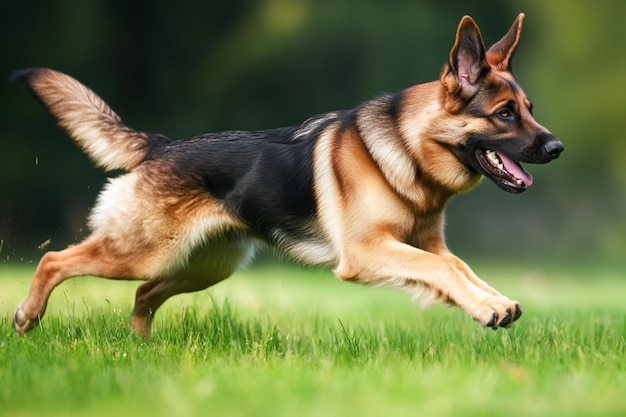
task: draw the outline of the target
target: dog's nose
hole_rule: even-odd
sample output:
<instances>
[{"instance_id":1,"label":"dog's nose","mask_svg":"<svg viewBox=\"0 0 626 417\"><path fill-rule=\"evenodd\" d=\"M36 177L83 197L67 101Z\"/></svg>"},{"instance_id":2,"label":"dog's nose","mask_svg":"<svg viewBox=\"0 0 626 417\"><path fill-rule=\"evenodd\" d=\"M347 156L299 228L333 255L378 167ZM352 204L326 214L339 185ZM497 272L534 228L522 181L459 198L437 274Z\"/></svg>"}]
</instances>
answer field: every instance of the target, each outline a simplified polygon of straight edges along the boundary
<instances>
[{"instance_id":1,"label":"dog's nose","mask_svg":"<svg viewBox=\"0 0 626 417\"><path fill-rule=\"evenodd\" d=\"M558 139L554 138L551 139L551 140L547 142L544 146L544 148L547 154L553 159L555 159L559 157L560 153L564 150L564 146L563 145Z\"/></svg>"}]
</instances>

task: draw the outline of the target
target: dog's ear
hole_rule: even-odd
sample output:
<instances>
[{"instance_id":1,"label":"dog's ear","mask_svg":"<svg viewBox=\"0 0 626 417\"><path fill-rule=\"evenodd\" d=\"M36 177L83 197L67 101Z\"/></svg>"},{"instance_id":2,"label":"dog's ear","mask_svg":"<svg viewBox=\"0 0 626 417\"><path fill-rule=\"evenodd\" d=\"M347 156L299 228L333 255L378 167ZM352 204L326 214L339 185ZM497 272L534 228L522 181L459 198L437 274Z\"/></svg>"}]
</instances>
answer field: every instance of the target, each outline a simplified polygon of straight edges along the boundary
<instances>
[{"instance_id":1,"label":"dog's ear","mask_svg":"<svg viewBox=\"0 0 626 417\"><path fill-rule=\"evenodd\" d=\"M496 43L487 51L486 56L487 62L493 67L501 71L511 71L511 62L520 38L523 20L525 15L521 12L505 36L501 40Z\"/></svg>"},{"instance_id":2,"label":"dog's ear","mask_svg":"<svg viewBox=\"0 0 626 417\"><path fill-rule=\"evenodd\" d=\"M474 95L480 86L480 82L489 69L486 59L485 49L480 31L473 19L469 16L465 16L461 20L457 29L455 42L449 54L448 67L448 71L444 71L442 80L448 91L455 94L460 94L464 98L468 98Z\"/></svg>"}]
</instances>

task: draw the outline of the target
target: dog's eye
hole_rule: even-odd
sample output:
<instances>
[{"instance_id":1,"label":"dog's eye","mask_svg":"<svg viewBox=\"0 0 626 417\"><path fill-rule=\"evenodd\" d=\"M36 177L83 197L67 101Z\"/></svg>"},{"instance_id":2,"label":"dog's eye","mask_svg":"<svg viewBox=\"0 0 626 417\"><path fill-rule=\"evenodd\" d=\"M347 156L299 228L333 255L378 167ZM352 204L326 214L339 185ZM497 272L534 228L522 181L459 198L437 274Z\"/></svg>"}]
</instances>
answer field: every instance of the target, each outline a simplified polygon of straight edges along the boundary
<instances>
[{"instance_id":1,"label":"dog's eye","mask_svg":"<svg viewBox=\"0 0 626 417\"><path fill-rule=\"evenodd\" d=\"M510 110L506 109L501 109L497 114L500 118L505 119L509 119L511 116L512 118L512 113Z\"/></svg>"}]
</instances>

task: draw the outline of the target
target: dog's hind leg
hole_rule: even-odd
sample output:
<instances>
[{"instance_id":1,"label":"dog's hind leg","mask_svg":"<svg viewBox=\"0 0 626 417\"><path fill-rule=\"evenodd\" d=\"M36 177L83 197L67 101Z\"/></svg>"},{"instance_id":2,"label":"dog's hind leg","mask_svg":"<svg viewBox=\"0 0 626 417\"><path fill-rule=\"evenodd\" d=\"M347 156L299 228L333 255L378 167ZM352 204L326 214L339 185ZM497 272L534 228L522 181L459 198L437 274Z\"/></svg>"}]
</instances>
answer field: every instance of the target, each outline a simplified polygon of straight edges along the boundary
<instances>
[{"instance_id":1,"label":"dog's hind leg","mask_svg":"<svg viewBox=\"0 0 626 417\"><path fill-rule=\"evenodd\" d=\"M168 299L177 294L193 292L202 290L225 278L219 279L195 279L192 277L186 277L182 279L151 280L144 283L139 286L136 292L135 305L130 320L131 329L137 334L145 338L149 337L151 330L151 324L157 309Z\"/></svg>"},{"instance_id":2,"label":"dog's hind leg","mask_svg":"<svg viewBox=\"0 0 626 417\"><path fill-rule=\"evenodd\" d=\"M90 275L111 279L154 281L141 287L137 295L137 305L133 313L133 327L139 334L148 335L151 315L166 299L175 294L203 289L229 276L250 252L251 244L246 239L245 226L229 213L222 204L197 187L189 178L172 175L162 178L156 175L170 169L154 161L133 172L111 180L100 195L89 222L93 232L84 242L59 252L50 252L44 255L35 273L30 291L26 299L17 309L14 319L14 327L21 335L33 328L44 315L51 291L66 279L83 275Z\"/></svg>"},{"instance_id":3,"label":"dog's hind leg","mask_svg":"<svg viewBox=\"0 0 626 417\"><path fill-rule=\"evenodd\" d=\"M115 279L142 279L138 274L132 258L121 256L113 250L106 240L89 239L75 246L71 246L59 252L48 252L42 258L36 270L28 296L17 308L14 318L14 327L18 333L23 334L33 328L44 315L50 294L54 288L62 282L73 277L85 275L92 275Z\"/></svg>"},{"instance_id":4,"label":"dog's hind leg","mask_svg":"<svg viewBox=\"0 0 626 417\"><path fill-rule=\"evenodd\" d=\"M82 243L59 252L49 252L44 255L35 273L29 294L25 300L18 306L14 318L14 327L19 334L24 334L33 328L44 315L52 289L69 278L86 275L91 275L104 278L127 280L146 280L137 288L135 304L131 318L131 329L145 338L149 335L151 322L155 312L168 298L177 294L202 290L230 276L237 267L251 259L255 247L245 240L230 242L226 241L214 242L198 247L183 266L174 267L166 274L153 278L142 265L152 262L141 262L142 257L135 251L121 252L106 240L89 239Z\"/></svg>"},{"instance_id":5,"label":"dog's hind leg","mask_svg":"<svg viewBox=\"0 0 626 417\"><path fill-rule=\"evenodd\" d=\"M144 283L139 286L136 293L135 304L130 321L132 330L139 335L147 338L150 333L152 320L156 311L166 300L175 295L203 290L229 277L237 267L251 259L254 251L254 246L245 240L230 241L226 239L216 239L198 247L190 257L188 262L179 270L170 272L166 277L154 279Z\"/></svg>"}]
</instances>

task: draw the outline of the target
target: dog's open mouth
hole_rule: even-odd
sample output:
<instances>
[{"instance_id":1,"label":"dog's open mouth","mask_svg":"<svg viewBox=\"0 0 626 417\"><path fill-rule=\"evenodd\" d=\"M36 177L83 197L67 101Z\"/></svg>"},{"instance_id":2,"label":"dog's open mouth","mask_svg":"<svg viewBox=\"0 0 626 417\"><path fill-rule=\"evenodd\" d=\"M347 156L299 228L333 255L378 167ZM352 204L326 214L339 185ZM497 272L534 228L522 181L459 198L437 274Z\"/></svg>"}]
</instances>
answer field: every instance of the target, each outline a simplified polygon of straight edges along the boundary
<instances>
[{"instance_id":1,"label":"dog's open mouth","mask_svg":"<svg viewBox=\"0 0 626 417\"><path fill-rule=\"evenodd\" d=\"M501 188L512 193L520 193L525 191L527 187L531 186L533 182L532 175L526 171L519 163L496 151L488 149L475 149L475 157L485 176L489 178Z\"/></svg>"}]
</instances>

